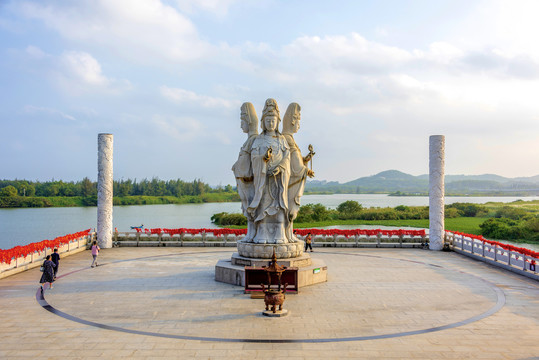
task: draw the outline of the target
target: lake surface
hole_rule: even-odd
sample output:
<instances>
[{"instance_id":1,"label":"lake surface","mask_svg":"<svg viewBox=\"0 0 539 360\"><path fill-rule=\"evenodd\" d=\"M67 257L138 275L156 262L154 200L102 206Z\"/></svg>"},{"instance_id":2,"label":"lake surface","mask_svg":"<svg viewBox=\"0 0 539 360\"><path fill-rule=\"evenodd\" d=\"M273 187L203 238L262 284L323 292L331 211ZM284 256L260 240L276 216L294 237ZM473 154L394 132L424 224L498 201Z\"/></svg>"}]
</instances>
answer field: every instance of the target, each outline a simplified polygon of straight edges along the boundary
<instances>
[{"instance_id":1,"label":"lake surface","mask_svg":"<svg viewBox=\"0 0 539 360\"><path fill-rule=\"evenodd\" d=\"M23 245L72 233L90 228L95 228L97 223L97 207L70 207L68 208L35 208L13 209L0 209L0 249L8 249L18 245ZM118 231L130 231L130 226L138 226L142 224L147 228L215 228L210 219L213 214L221 212L241 212L241 206L239 202L233 203L217 203L170 205L115 206L113 210L113 222ZM428 206L428 196L412 196L394 197L383 194L334 194L332 195L306 195L302 197L302 204L319 203L331 208L335 208L341 203L348 200L354 200L366 207L394 207L399 205L416 206ZM446 197L446 204L457 202L481 203L494 202L511 202L519 199L526 200L539 200L538 195L529 197Z\"/></svg>"}]
</instances>

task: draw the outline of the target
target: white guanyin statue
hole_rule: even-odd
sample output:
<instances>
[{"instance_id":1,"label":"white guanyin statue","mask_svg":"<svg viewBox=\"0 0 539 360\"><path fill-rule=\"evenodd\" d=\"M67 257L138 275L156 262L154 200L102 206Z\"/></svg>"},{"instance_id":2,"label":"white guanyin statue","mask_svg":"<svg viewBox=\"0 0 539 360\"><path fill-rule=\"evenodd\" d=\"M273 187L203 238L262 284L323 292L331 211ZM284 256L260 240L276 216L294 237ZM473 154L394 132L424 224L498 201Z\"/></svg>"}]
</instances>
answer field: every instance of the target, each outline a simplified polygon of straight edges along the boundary
<instances>
[{"instance_id":1,"label":"white guanyin statue","mask_svg":"<svg viewBox=\"0 0 539 360\"><path fill-rule=\"evenodd\" d=\"M288 143L278 130L278 126L280 122L280 116L277 104L274 99L268 99L262 112L261 123L262 133L256 137L251 148L251 162L253 170L255 195L247 210L254 219L256 231L253 241L259 243L281 244L289 242L286 232L288 208L288 185L290 177L290 153Z\"/></svg>"},{"instance_id":2,"label":"white guanyin statue","mask_svg":"<svg viewBox=\"0 0 539 360\"><path fill-rule=\"evenodd\" d=\"M307 177L315 176L312 170L308 169L307 164L314 154L310 145L308 155L303 158L293 136L299 129L300 113L301 107L296 103L290 104L283 120L283 135L278 129L281 119L278 105L274 99L267 99L260 120L262 132L257 136L256 130L257 116L251 103L244 103L241 108L242 130L248 133L248 139L241 148L238 158L232 169L237 180L238 190L242 203L242 210L248 221L248 233L238 244L238 251L242 256L260 258L269 258L274 250L277 258L296 257L302 255L303 243L293 235L293 220L296 218Z\"/></svg>"}]
</instances>

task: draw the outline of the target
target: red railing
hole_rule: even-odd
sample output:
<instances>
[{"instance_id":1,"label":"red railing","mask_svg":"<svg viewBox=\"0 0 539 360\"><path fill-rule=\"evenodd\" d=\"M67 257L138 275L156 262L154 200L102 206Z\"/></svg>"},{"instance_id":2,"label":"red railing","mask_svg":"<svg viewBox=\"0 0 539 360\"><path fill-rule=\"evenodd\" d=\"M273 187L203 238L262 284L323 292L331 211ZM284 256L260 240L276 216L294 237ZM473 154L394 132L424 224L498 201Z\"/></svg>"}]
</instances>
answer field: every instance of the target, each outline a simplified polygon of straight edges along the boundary
<instances>
[{"instance_id":1,"label":"red railing","mask_svg":"<svg viewBox=\"0 0 539 360\"><path fill-rule=\"evenodd\" d=\"M57 248L81 237L86 236L90 233L90 229L79 232L58 237L53 240L44 240L40 242L32 243L27 245L21 246L17 246L7 250L0 249L0 263L4 263L9 264L14 259L22 257L26 258L29 255L36 252L41 252L47 249L52 249Z\"/></svg>"},{"instance_id":2,"label":"red railing","mask_svg":"<svg viewBox=\"0 0 539 360\"><path fill-rule=\"evenodd\" d=\"M539 258L539 252L534 251L526 248L519 247L512 245L499 242L485 239L483 236L479 235L467 234L458 232L450 231L446 231L454 234L466 237L483 242L492 246L496 246L505 250L511 251L511 252L529 256L535 258Z\"/></svg>"},{"instance_id":3,"label":"red railing","mask_svg":"<svg viewBox=\"0 0 539 360\"><path fill-rule=\"evenodd\" d=\"M295 229L294 231L296 235L304 236L308 234L330 236L339 235L347 237L364 235L365 236L375 236L379 234L386 236L417 236L424 237L426 234L425 230L406 230L402 229L394 230L370 229L353 229L349 230L335 229ZM212 228L203 228L197 229L185 228L171 229L161 228L143 229L135 229L137 233L156 234L165 233L170 235L181 234L188 234L195 235L205 233L212 233L216 236L227 235L231 234L236 235L246 235L247 229Z\"/></svg>"}]
</instances>

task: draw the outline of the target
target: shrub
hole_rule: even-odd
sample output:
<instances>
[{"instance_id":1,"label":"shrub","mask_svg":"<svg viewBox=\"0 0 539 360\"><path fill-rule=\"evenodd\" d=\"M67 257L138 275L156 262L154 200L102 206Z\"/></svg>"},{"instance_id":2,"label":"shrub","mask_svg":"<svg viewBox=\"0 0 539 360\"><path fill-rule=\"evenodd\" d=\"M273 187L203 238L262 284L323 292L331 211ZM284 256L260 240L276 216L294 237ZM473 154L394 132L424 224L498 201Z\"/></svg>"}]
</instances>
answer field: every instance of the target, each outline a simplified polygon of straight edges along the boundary
<instances>
[{"instance_id":1,"label":"shrub","mask_svg":"<svg viewBox=\"0 0 539 360\"><path fill-rule=\"evenodd\" d=\"M394 208L395 210L400 212L409 211L410 209L410 207L403 205L399 205Z\"/></svg>"},{"instance_id":2,"label":"shrub","mask_svg":"<svg viewBox=\"0 0 539 360\"><path fill-rule=\"evenodd\" d=\"M226 212L223 212L212 215L211 220L214 223L221 226L228 226L232 225L241 226L247 225L247 218L242 214L238 213L234 213L230 214Z\"/></svg>"},{"instance_id":3,"label":"shrub","mask_svg":"<svg viewBox=\"0 0 539 360\"><path fill-rule=\"evenodd\" d=\"M444 217L447 218L454 218L459 217L460 213L456 208L447 208L446 210L445 208Z\"/></svg>"},{"instance_id":4,"label":"shrub","mask_svg":"<svg viewBox=\"0 0 539 360\"><path fill-rule=\"evenodd\" d=\"M446 212L450 209L454 209L458 210L459 215L465 217L480 217L484 216L488 213L488 209L484 206L476 204L470 203L454 203L446 206Z\"/></svg>"},{"instance_id":5,"label":"shrub","mask_svg":"<svg viewBox=\"0 0 539 360\"><path fill-rule=\"evenodd\" d=\"M362 205L360 204L356 201L349 200L342 203L338 205L337 210L340 219L345 219L352 218L358 214L362 209Z\"/></svg>"},{"instance_id":6,"label":"shrub","mask_svg":"<svg viewBox=\"0 0 539 360\"><path fill-rule=\"evenodd\" d=\"M506 218L516 220L520 219L526 216L529 213L526 210L509 206L503 206L502 208L496 211L495 216L497 218Z\"/></svg>"}]
</instances>

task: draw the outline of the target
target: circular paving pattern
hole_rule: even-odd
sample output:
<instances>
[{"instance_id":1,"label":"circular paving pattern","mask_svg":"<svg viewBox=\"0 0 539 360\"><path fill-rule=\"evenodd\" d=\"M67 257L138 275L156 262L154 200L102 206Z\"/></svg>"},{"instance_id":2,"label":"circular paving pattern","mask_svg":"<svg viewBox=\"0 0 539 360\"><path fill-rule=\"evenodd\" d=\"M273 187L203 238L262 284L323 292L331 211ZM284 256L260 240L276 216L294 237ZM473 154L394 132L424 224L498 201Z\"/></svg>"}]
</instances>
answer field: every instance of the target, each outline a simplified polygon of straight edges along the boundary
<instances>
[{"instance_id":1,"label":"circular paving pattern","mask_svg":"<svg viewBox=\"0 0 539 360\"><path fill-rule=\"evenodd\" d=\"M228 342L273 343L315 343L371 340L393 338L433 332L459 327L485 318L499 311L505 305L505 295L501 289L480 277L440 265L399 257L399 252L388 252L388 256L375 255L362 252L317 251L316 256L322 256L328 265L329 282L302 288L299 294L287 296L284 307L291 309L291 316L283 318L267 318L261 315L264 309L263 300L254 300L243 294L242 288L213 281L213 271L216 261L231 254L223 251L198 251L131 258L112 261L94 269L83 268L61 276L50 297L51 306L40 289L36 293L37 302L46 310L63 318L86 325L118 332L173 339ZM95 308L95 314L88 317L88 308Z\"/></svg>"}]
</instances>

